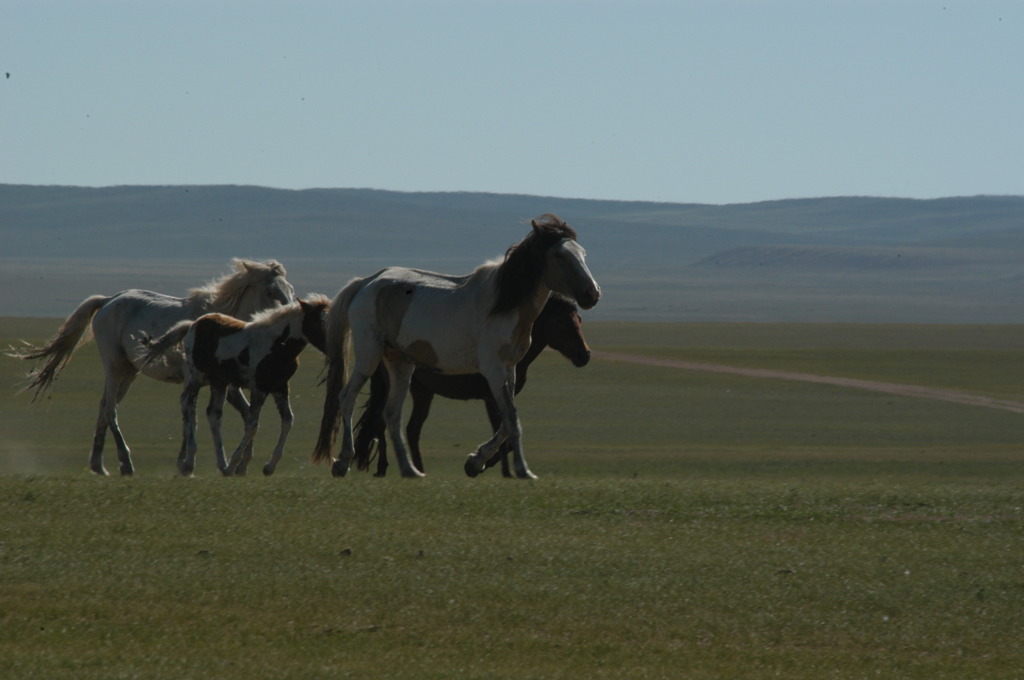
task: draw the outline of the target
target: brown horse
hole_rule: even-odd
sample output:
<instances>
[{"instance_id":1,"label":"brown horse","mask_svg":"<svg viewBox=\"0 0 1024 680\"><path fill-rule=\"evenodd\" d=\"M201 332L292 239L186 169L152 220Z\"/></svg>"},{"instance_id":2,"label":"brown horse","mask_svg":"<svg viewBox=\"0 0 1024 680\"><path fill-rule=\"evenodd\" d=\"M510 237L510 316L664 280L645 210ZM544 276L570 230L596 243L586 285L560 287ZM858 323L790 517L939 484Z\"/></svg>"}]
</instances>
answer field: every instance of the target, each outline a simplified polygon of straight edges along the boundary
<instances>
[{"instance_id":1,"label":"brown horse","mask_svg":"<svg viewBox=\"0 0 1024 680\"><path fill-rule=\"evenodd\" d=\"M486 380L479 374L446 375L418 368L414 373L410 385L413 407L406 433L413 461L419 470L424 471L419 443L421 431L428 416L434 395L461 400L483 400L494 432L500 427L501 417ZM578 367L584 367L590 360L590 350L582 333L580 316L574 302L561 296L551 295L532 327L530 349L516 366L515 395L519 394L526 382L528 367L548 345L558 351ZM384 477L388 468L384 413L388 392L388 376L384 366L379 366L371 380L371 393L355 429L355 461L360 470L369 469L375 443L378 450L376 477ZM491 467L500 457L503 477L511 477L507 455L509 447L504 445L488 463Z\"/></svg>"}]
</instances>

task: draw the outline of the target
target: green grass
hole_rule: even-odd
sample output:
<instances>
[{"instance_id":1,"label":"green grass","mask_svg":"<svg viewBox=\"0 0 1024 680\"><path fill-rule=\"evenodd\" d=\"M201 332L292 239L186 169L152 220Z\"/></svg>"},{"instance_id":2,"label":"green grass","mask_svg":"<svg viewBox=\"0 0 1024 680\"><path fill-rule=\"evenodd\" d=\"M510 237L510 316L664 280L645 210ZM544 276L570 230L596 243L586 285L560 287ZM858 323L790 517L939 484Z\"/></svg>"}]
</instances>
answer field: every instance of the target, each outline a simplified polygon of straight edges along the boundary
<instances>
[{"instance_id":1,"label":"green grass","mask_svg":"<svg viewBox=\"0 0 1024 680\"><path fill-rule=\"evenodd\" d=\"M214 473L208 438L202 439L196 478L174 477L178 430L176 388L139 380L123 407L121 421L135 454L137 477L101 479L84 472L100 385L93 347L77 355L49 401L29 406L25 395L4 397L0 459L0 676L16 678L353 677L424 678L1016 678L1024 662L1024 562L1021 558L1024 497L1020 416L993 410L823 386L600 363L577 370L549 352L534 369L520 401L530 465L542 477L535 483L505 482L491 471L474 481L461 475L463 457L488 434L480 405L437 401L424 438L429 477L416 481L353 474L341 481L309 462L321 398L312 353L294 383L297 424L276 478L222 479ZM594 347L786 367L805 360L827 375L933 376L937 384L1024 400L997 367L1021 361L1014 328L717 326L587 324ZM5 319L1 336L35 338L48 334L57 323ZM272 410L264 416L257 456L269 452L278 427ZM962 375L948 366L951 351L973 368ZM877 361L890 352L905 352L907 364ZM23 368L4 358L0 368L11 379Z\"/></svg>"}]
</instances>

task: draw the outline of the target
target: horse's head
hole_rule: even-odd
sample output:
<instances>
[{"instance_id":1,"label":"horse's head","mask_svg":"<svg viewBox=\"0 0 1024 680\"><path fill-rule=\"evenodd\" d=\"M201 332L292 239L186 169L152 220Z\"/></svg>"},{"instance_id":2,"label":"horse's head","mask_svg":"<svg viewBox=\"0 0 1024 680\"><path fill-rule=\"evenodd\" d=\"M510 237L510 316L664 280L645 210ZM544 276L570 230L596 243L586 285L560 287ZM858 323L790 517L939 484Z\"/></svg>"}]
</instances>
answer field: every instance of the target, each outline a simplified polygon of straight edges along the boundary
<instances>
[{"instance_id":1,"label":"horse's head","mask_svg":"<svg viewBox=\"0 0 1024 680\"><path fill-rule=\"evenodd\" d=\"M259 271L262 275L260 283L261 293L270 304L287 305L295 301L295 293L294 288L285 278L286 272L283 266L275 260L271 260L263 264Z\"/></svg>"},{"instance_id":2,"label":"horse's head","mask_svg":"<svg viewBox=\"0 0 1024 680\"><path fill-rule=\"evenodd\" d=\"M295 301L294 287L285 278L286 272L282 264L274 260L263 262L235 259L236 274L225 281L224 294L230 293L233 288L234 309L228 308L228 313L239 318L248 318L262 310L290 304Z\"/></svg>"},{"instance_id":3,"label":"horse's head","mask_svg":"<svg viewBox=\"0 0 1024 680\"><path fill-rule=\"evenodd\" d=\"M585 310L596 306L602 291L585 263L585 251L576 240L576 233L564 222L552 215L547 215L532 222L534 232L537 236L546 233L550 236L552 230L561 230L561 237L551 243L547 250L544 272L544 283L553 291L570 297Z\"/></svg>"},{"instance_id":4,"label":"horse's head","mask_svg":"<svg viewBox=\"0 0 1024 680\"><path fill-rule=\"evenodd\" d=\"M585 340L581 327L582 321L575 304L565 297L556 294L551 296L534 323L532 331L532 341L538 346L549 346L561 353L577 367L584 367L590 361L591 351Z\"/></svg>"},{"instance_id":5,"label":"horse's head","mask_svg":"<svg viewBox=\"0 0 1024 680\"><path fill-rule=\"evenodd\" d=\"M496 282L497 296L492 312L496 314L510 311L535 295L543 285L548 290L568 296L585 309L593 308L600 296L600 288L587 268L585 261L585 252L576 240L576 232L557 216L548 214L532 221L532 230L522 242L509 248L497 271Z\"/></svg>"},{"instance_id":6,"label":"horse's head","mask_svg":"<svg viewBox=\"0 0 1024 680\"><path fill-rule=\"evenodd\" d=\"M303 312L302 319L302 334L312 345L322 352L326 352L326 316L329 309L329 301L327 297L319 294L312 294L299 302Z\"/></svg>"}]
</instances>

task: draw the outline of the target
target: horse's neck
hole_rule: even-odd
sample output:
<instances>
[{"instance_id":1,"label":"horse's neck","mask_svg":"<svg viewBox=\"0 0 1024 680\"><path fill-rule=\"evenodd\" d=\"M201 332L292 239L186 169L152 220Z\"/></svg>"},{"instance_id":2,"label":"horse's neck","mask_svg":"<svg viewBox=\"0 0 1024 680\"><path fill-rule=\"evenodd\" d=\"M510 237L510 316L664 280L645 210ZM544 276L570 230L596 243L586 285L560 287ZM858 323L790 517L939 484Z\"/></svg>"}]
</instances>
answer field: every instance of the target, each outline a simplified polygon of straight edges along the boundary
<instances>
[{"instance_id":1,"label":"horse's neck","mask_svg":"<svg viewBox=\"0 0 1024 680\"><path fill-rule=\"evenodd\" d=\"M539 340L535 337L531 339L531 344L528 350L519 363L516 370L524 373L529 364L533 362L548 345L546 341Z\"/></svg>"},{"instance_id":2,"label":"horse's neck","mask_svg":"<svg viewBox=\"0 0 1024 680\"><path fill-rule=\"evenodd\" d=\"M520 323L528 323L531 328L531 344L524 355L517 364L516 371L516 377L515 394L521 391L526 382L528 367L539 355L547 345L547 341L537 339L533 337L532 328L547 302L550 295L550 289L540 283L534 296L520 307Z\"/></svg>"},{"instance_id":3,"label":"horse's neck","mask_svg":"<svg viewBox=\"0 0 1024 680\"><path fill-rule=\"evenodd\" d=\"M519 309L520 318L521 322L528 323L531 328L546 304L551 294L551 290L543 284L538 284L537 288L534 292L532 296L526 299Z\"/></svg>"},{"instance_id":4,"label":"horse's neck","mask_svg":"<svg viewBox=\"0 0 1024 680\"><path fill-rule=\"evenodd\" d=\"M206 313L217 312L239 319L248 320L259 310L251 301L253 296L249 295L247 289L238 294L233 296L222 302L218 303L216 293L212 291L202 291L193 296L193 304L198 316Z\"/></svg>"},{"instance_id":5,"label":"horse's neck","mask_svg":"<svg viewBox=\"0 0 1024 680\"><path fill-rule=\"evenodd\" d=\"M215 296L210 291L201 291L196 293L189 298L189 306L192 318L197 318L205 314L221 310L215 308L214 302Z\"/></svg>"}]
</instances>

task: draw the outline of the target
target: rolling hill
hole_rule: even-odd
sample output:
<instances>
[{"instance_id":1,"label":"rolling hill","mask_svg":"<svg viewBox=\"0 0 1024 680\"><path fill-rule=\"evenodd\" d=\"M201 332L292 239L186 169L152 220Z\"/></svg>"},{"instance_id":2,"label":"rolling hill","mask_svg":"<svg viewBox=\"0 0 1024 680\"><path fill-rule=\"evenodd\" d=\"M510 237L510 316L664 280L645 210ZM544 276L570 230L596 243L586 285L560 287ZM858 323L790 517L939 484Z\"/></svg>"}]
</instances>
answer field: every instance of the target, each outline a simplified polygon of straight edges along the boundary
<instances>
[{"instance_id":1,"label":"rolling hill","mask_svg":"<svg viewBox=\"0 0 1024 680\"><path fill-rule=\"evenodd\" d=\"M299 290L333 293L352 276L369 274L385 264L400 264L461 273L502 252L526 233L531 216L555 212L577 228L592 268L606 292L591 318L634 320L817 321L1015 323L1024 319L1024 197L981 196L927 200L861 197L798 199L734 205L672 204L472 193L406 193L364 189L318 189L295 191L243 186L129 186L100 188L0 185L0 315L64 316L85 295L139 286L178 294L224 271L230 257L278 258Z\"/></svg>"}]
</instances>

